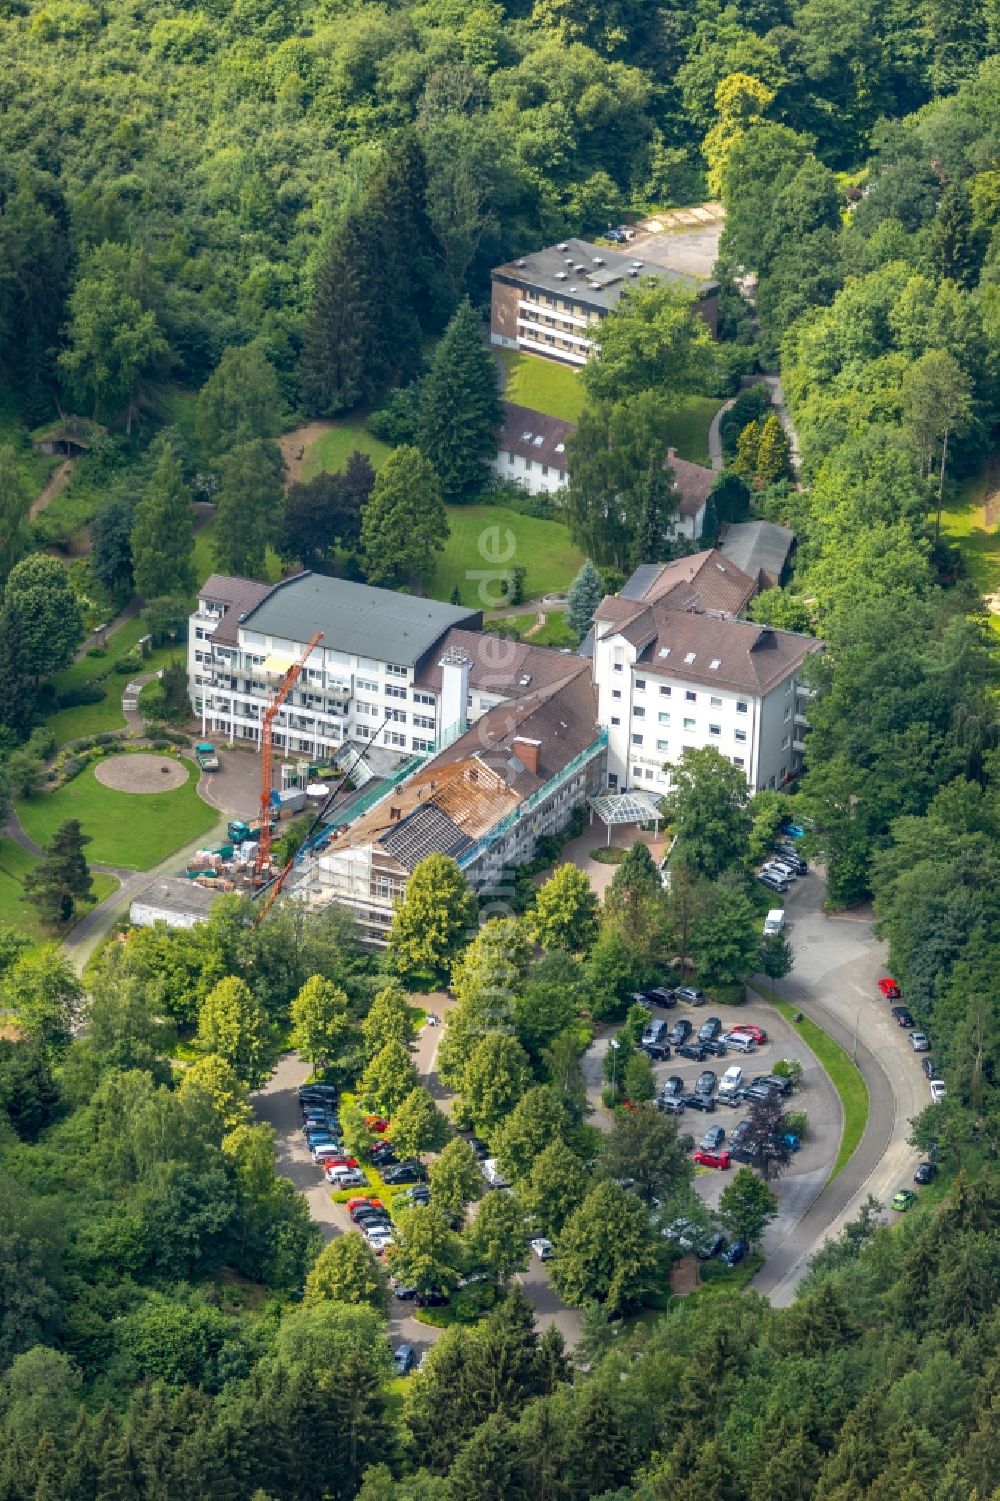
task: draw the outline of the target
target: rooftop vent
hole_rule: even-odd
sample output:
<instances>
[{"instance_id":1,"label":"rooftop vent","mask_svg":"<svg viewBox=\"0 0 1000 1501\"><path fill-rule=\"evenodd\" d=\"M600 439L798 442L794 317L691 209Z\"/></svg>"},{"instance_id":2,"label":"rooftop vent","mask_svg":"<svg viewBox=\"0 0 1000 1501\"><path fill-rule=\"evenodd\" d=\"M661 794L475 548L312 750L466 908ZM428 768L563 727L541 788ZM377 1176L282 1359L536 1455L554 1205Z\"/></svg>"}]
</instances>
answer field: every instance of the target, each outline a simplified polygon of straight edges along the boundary
<instances>
[{"instance_id":1,"label":"rooftop vent","mask_svg":"<svg viewBox=\"0 0 1000 1501\"><path fill-rule=\"evenodd\" d=\"M560 242L557 247L559 251L565 252L568 248L568 242Z\"/></svg>"},{"instance_id":2,"label":"rooftop vent","mask_svg":"<svg viewBox=\"0 0 1000 1501\"><path fill-rule=\"evenodd\" d=\"M530 431L524 431L521 436L523 442L530 442L533 436Z\"/></svg>"},{"instance_id":3,"label":"rooftop vent","mask_svg":"<svg viewBox=\"0 0 1000 1501\"><path fill-rule=\"evenodd\" d=\"M563 272L558 272L560 273L556 273L556 279L563 281L567 279L567 273Z\"/></svg>"},{"instance_id":4,"label":"rooftop vent","mask_svg":"<svg viewBox=\"0 0 1000 1501\"><path fill-rule=\"evenodd\" d=\"M541 446L544 442L544 435L540 434L534 437L533 442L534 446Z\"/></svg>"},{"instance_id":5,"label":"rooftop vent","mask_svg":"<svg viewBox=\"0 0 1000 1501\"><path fill-rule=\"evenodd\" d=\"M530 674L524 674L519 679L519 686L524 687L529 686L532 679Z\"/></svg>"},{"instance_id":6,"label":"rooftop vent","mask_svg":"<svg viewBox=\"0 0 1000 1501\"><path fill-rule=\"evenodd\" d=\"M720 562L716 561L715 567L722 573L725 574L726 570L725 566Z\"/></svg>"},{"instance_id":7,"label":"rooftop vent","mask_svg":"<svg viewBox=\"0 0 1000 1501\"><path fill-rule=\"evenodd\" d=\"M521 258L516 261L516 266L519 268L524 268L527 264L525 259Z\"/></svg>"},{"instance_id":8,"label":"rooftop vent","mask_svg":"<svg viewBox=\"0 0 1000 1501\"><path fill-rule=\"evenodd\" d=\"M645 263L642 260L634 260L631 264L633 269L641 269Z\"/></svg>"}]
</instances>

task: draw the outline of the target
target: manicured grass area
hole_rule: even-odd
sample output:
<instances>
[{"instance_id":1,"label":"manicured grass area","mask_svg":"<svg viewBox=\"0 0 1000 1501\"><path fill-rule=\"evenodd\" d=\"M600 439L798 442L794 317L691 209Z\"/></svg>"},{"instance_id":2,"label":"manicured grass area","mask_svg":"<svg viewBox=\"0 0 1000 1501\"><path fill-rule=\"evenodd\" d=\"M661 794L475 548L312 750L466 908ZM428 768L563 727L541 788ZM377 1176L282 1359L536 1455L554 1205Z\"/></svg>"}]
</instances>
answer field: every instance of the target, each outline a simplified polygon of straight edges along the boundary
<instances>
[{"instance_id":1,"label":"manicured grass area","mask_svg":"<svg viewBox=\"0 0 1000 1501\"><path fill-rule=\"evenodd\" d=\"M218 567L213 552L213 540L217 519L213 516L195 536L193 563L196 578L200 586ZM265 582L276 583L281 578L282 568L281 560L273 549L268 548L265 557ZM195 601L192 595L192 609Z\"/></svg>"},{"instance_id":2,"label":"manicured grass area","mask_svg":"<svg viewBox=\"0 0 1000 1501\"><path fill-rule=\"evenodd\" d=\"M584 385L575 370L540 357L503 350L498 352L506 374L505 396L511 401L568 421L577 421L585 403ZM680 402L672 411L670 419L671 441L681 459L708 465L708 432L711 420L721 403L718 397L691 396Z\"/></svg>"},{"instance_id":3,"label":"manicured grass area","mask_svg":"<svg viewBox=\"0 0 1000 1501\"><path fill-rule=\"evenodd\" d=\"M86 851L90 862L148 871L178 849L214 828L220 815L198 797L196 787L197 774L189 766L186 784L173 790L148 794L124 793L98 783L91 764L78 777L56 792L17 801L17 813L26 832L39 846L47 843L63 820L76 817L92 840Z\"/></svg>"},{"instance_id":4,"label":"manicured grass area","mask_svg":"<svg viewBox=\"0 0 1000 1501\"><path fill-rule=\"evenodd\" d=\"M966 483L945 506L942 513L941 531L942 539L960 550L968 576L977 590L985 596L1000 593L1000 527L986 525L985 505L996 493L996 474L988 470ZM1000 616L991 612L989 618L994 632L1000 634Z\"/></svg>"},{"instance_id":5,"label":"manicured grass area","mask_svg":"<svg viewBox=\"0 0 1000 1501\"><path fill-rule=\"evenodd\" d=\"M40 941L51 939L54 935L52 931L39 922L32 904L22 900L24 876L38 864L38 859L11 839L1 839L0 844L0 923L15 927L32 938ZM114 876L94 872L92 879L96 901L83 909L82 915L117 889L119 884Z\"/></svg>"},{"instance_id":6,"label":"manicured grass area","mask_svg":"<svg viewBox=\"0 0 1000 1501\"><path fill-rule=\"evenodd\" d=\"M512 402L570 422L579 419L585 400L585 390L575 369L543 358L502 349L498 353L504 367L506 377L505 396Z\"/></svg>"},{"instance_id":7,"label":"manicured grass area","mask_svg":"<svg viewBox=\"0 0 1000 1501\"><path fill-rule=\"evenodd\" d=\"M451 532L426 589L430 596L447 601L457 585L464 605L482 608L481 585L487 596L485 603L496 603L499 593L499 580L490 576L521 563L527 568L524 591L527 598L565 591L585 559L572 542L568 530L561 522L527 517L502 506L474 505L447 507ZM490 558L508 552L507 532L514 537L513 551L500 568Z\"/></svg>"},{"instance_id":8,"label":"manicured grass area","mask_svg":"<svg viewBox=\"0 0 1000 1501\"><path fill-rule=\"evenodd\" d=\"M389 445L374 437L367 429L364 416L355 415L341 419L310 446L303 463L302 478L307 481L322 472L339 472L344 468L350 455L357 450L368 454L376 471L391 451Z\"/></svg>"},{"instance_id":9,"label":"manicured grass area","mask_svg":"<svg viewBox=\"0 0 1000 1501\"><path fill-rule=\"evenodd\" d=\"M546 614L546 623L529 637L531 642L538 645L560 648L566 647L573 648L577 645L577 638L568 626L565 611L554 611Z\"/></svg>"},{"instance_id":10,"label":"manicured grass area","mask_svg":"<svg viewBox=\"0 0 1000 1501\"><path fill-rule=\"evenodd\" d=\"M867 1087L858 1068L846 1051L827 1033L807 1016L800 1022L793 1021L798 1009L780 999L773 991L755 982L753 988L767 997L783 1017L803 1038L829 1076L840 1098L844 1117L843 1130L839 1148L828 1182L832 1182L849 1160L859 1145L867 1123L869 1103Z\"/></svg>"}]
</instances>

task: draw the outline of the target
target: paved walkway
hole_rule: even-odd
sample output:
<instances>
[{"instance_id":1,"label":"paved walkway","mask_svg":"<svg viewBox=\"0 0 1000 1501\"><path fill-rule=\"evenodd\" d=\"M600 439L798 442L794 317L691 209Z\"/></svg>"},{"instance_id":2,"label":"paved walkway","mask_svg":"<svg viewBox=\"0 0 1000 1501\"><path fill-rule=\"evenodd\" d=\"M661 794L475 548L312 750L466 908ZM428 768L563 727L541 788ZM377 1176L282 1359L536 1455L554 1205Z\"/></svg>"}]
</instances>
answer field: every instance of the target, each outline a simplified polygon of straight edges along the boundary
<instances>
[{"instance_id":1,"label":"paved walkway","mask_svg":"<svg viewBox=\"0 0 1000 1501\"><path fill-rule=\"evenodd\" d=\"M724 466L725 462L721 434L721 423L723 418L733 405L736 398L732 396L722 404L713 416L708 433L708 448L711 468L716 471L720 471Z\"/></svg>"},{"instance_id":2,"label":"paved walkway","mask_svg":"<svg viewBox=\"0 0 1000 1501\"><path fill-rule=\"evenodd\" d=\"M33 520L48 507L69 483L76 461L75 457L68 457L63 460L53 473L39 494L31 503L29 510L29 519Z\"/></svg>"}]
</instances>

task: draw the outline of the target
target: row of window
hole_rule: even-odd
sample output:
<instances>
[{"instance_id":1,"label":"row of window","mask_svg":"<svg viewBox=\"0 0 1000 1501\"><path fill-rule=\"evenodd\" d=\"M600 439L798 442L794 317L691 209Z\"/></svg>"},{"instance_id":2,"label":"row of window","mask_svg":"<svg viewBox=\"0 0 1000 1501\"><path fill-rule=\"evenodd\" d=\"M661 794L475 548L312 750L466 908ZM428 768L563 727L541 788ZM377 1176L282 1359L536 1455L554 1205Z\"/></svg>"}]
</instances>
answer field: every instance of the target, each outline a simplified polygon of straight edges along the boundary
<instances>
[{"instance_id":1,"label":"row of window","mask_svg":"<svg viewBox=\"0 0 1000 1501\"><path fill-rule=\"evenodd\" d=\"M527 458L523 460L526 473L532 471L534 460ZM549 473L549 466L544 463L540 465L541 476L547 477ZM509 466L513 466L515 462L515 455L511 452L507 452L507 462Z\"/></svg>"}]
</instances>

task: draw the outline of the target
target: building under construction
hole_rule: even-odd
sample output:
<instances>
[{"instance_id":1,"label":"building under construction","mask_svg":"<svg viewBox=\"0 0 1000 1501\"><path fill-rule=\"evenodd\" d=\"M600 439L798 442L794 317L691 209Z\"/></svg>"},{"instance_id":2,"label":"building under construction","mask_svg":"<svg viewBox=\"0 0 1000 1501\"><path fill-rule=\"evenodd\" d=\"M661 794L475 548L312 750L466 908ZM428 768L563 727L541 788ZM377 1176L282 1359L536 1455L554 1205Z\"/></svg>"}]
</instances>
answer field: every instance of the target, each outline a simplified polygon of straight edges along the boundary
<instances>
[{"instance_id":1,"label":"building under construction","mask_svg":"<svg viewBox=\"0 0 1000 1501\"><path fill-rule=\"evenodd\" d=\"M532 858L538 837L562 830L574 808L606 786L606 734L597 723L597 701L588 663L567 656L562 680L525 693L515 701L491 710L436 755L391 780L376 785L356 803L343 823L333 822L316 845L296 865L287 889L312 906L336 901L352 910L367 943L384 946L393 911L417 862L436 851L453 857L475 889L502 888L505 872Z\"/></svg>"}]
</instances>

